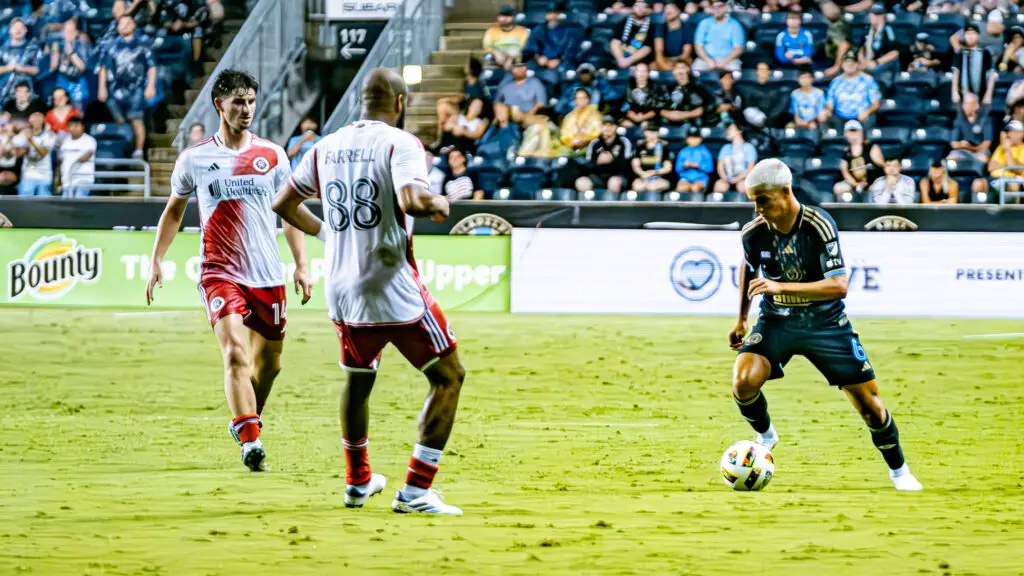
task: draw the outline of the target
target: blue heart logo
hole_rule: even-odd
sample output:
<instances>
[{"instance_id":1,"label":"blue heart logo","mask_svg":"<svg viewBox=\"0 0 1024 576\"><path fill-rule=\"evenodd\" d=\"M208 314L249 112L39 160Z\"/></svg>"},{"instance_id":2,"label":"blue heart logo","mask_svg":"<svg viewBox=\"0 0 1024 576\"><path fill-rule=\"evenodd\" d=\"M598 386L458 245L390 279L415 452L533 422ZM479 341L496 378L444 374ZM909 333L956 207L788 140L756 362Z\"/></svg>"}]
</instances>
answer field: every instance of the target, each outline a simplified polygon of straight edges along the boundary
<instances>
[{"instance_id":1,"label":"blue heart logo","mask_svg":"<svg viewBox=\"0 0 1024 576\"><path fill-rule=\"evenodd\" d=\"M693 290L702 290L714 276L715 268L715 263L707 259L701 260L691 260L686 262L682 265L679 283L684 289Z\"/></svg>"}]
</instances>

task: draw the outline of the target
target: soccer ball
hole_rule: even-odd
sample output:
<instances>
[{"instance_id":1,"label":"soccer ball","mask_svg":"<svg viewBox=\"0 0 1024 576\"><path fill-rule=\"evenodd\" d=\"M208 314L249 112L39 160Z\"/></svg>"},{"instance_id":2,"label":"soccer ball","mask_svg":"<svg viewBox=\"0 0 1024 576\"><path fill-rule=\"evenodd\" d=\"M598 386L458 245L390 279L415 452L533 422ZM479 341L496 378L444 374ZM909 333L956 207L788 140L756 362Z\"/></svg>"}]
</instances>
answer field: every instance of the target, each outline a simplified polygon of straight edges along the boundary
<instances>
[{"instance_id":1,"label":"soccer ball","mask_svg":"<svg viewBox=\"0 0 1024 576\"><path fill-rule=\"evenodd\" d=\"M770 481L774 473L774 466L773 457L769 449L762 445L748 440L743 440L733 444L726 450L721 459L721 472L725 483L736 491L757 491L763 489Z\"/></svg>"}]
</instances>

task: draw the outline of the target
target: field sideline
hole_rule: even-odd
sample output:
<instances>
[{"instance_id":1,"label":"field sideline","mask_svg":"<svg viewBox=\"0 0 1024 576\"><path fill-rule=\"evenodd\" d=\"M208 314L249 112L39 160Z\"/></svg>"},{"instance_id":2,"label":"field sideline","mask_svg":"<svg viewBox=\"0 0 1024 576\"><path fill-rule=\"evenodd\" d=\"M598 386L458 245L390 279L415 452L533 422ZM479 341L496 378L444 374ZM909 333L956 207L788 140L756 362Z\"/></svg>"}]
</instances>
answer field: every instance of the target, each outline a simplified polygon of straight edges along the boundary
<instances>
[{"instance_id":1,"label":"field sideline","mask_svg":"<svg viewBox=\"0 0 1024 576\"><path fill-rule=\"evenodd\" d=\"M0 406L0 574L409 574L718 574L738 570L768 574L1024 574L1024 376L1024 339L964 340L963 335L1024 332L1021 321L854 320L900 428L908 462L927 490L919 494L896 494L866 430L841 393L829 388L802 358L790 364L787 379L765 388L782 443L775 449L776 475L765 493L734 493L721 482L717 461L728 443L753 436L729 398L733 354L725 344L729 318L450 315L469 371L456 427L436 480L448 501L466 510L462 518L404 517L389 511L391 493L402 482L426 385L392 348L386 354L372 405L371 462L389 478L389 489L361 510L344 509L344 460L339 448L337 341L324 315L292 309L283 370L265 415L264 439L273 471L258 476L244 470L228 432L219 353L202 312L115 317L112 310L4 308L0 313L0 347L3 351Z\"/></svg>"}]
</instances>

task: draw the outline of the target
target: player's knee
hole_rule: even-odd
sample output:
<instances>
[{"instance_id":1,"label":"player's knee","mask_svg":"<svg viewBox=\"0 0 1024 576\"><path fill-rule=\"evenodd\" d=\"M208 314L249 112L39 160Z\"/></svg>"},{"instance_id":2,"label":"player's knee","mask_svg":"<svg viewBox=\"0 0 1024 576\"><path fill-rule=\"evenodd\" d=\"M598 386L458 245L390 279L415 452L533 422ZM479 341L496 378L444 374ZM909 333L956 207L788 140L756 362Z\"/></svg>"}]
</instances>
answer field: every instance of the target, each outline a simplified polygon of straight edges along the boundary
<instances>
[{"instance_id":1,"label":"player's knee","mask_svg":"<svg viewBox=\"0 0 1024 576\"><path fill-rule=\"evenodd\" d=\"M225 367L233 371L250 370L250 363L245 346L240 343L233 342L226 345L223 351L223 356Z\"/></svg>"},{"instance_id":2,"label":"player's knee","mask_svg":"<svg viewBox=\"0 0 1024 576\"><path fill-rule=\"evenodd\" d=\"M755 363L746 362L738 364L734 371L732 387L733 395L740 400L747 400L754 397L767 380L768 376L763 368Z\"/></svg>"},{"instance_id":3,"label":"player's knee","mask_svg":"<svg viewBox=\"0 0 1024 576\"><path fill-rule=\"evenodd\" d=\"M984 179L978 178L980 179L975 179L972 183L972 191L975 193L987 192L987 183Z\"/></svg>"},{"instance_id":4,"label":"player's knee","mask_svg":"<svg viewBox=\"0 0 1024 576\"><path fill-rule=\"evenodd\" d=\"M577 191L582 193L593 189L593 183L589 178L585 177L581 177L576 180L575 185Z\"/></svg>"},{"instance_id":5,"label":"player's knee","mask_svg":"<svg viewBox=\"0 0 1024 576\"><path fill-rule=\"evenodd\" d=\"M623 179L618 176L614 176L609 179L608 184L608 189L614 193L618 193L622 191L623 185Z\"/></svg>"}]
</instances>

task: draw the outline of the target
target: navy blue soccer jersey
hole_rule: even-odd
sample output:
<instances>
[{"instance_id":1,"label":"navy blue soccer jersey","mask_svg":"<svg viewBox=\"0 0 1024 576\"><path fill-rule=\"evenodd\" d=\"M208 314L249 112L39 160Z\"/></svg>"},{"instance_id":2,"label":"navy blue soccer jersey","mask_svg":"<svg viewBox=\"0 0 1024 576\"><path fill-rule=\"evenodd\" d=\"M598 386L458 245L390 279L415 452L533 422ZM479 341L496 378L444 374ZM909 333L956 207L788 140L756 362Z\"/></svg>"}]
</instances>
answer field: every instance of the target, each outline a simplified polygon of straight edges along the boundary
<instances>
[{"instance_id":1,"label":"navy blue soccer jersey","mask_svg":"<svg viewBox=\"0 0 1024 576\"><path fill-rule=\"evenodd\" d=\"M834 220L823 210L802 205L794 228L786 235L770 227L765 219L759 216L743 227L742 236L745 262L751 274L761 273L767 279L779 282L793 282L806 283L818 281L847 273ZM798 296L766 296L762 300L760 309L762 317L791 318L814 324L836 322L843 316L844 306L842 299L812 301Z\"/></svg>"}]
</instances>

